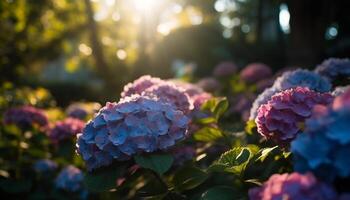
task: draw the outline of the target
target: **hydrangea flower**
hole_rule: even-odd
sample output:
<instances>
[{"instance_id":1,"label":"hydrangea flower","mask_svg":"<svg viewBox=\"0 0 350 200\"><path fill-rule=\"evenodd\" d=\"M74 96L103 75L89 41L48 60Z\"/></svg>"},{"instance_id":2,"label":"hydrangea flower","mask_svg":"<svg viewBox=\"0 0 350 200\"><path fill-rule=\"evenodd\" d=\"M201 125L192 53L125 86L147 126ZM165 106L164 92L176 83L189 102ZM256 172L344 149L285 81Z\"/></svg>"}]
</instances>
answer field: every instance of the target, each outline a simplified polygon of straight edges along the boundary
<instances>
[{"instance_id":1,"label":"hydrangea flower","mask_svg":"<svg viewBox=\"0 0 350 200\"><path fill-rule=\"evenodd\" d=\"M221 85L217 80L213 78L207 77L208 78L204 78L198 81L197 84L199 87L204 88L202 89L208 92L214 92L218 90L220 90L221 86Z\"/></svg>"},{"instance_id":2,"label":"hydrangea flower","mask_svg":"<svg viewBox=\"0 0 350 200\"><path fill-rule=\"evenodd\" d=\"M53 143L57 143L65 139L73 138L75 136L79 133L81 133L85 125L85 122L81 120L73 118L67 118L63 120L56 122L53 127L49 130L48 135L50 139Z\"/></svg>"},{"instance_id":3,"label":"hydrangea flower","mask_svg":"<svg viewBox=\"0 0 350 200\"><path fill-rule=\"evenodd\" d=\"M291 151L293 152L294 164L295 170L300 172L311 171L317 176L326 180L332 180L338 177L343 178L350 177L350 161L348 157L350 153L350 126L349 122L350 118L350 103L349 105L350 89L347 92L340 96L335 98L333 105L326 107L317 106L312 117L306 121L304 133L299 135L291 144Z\"/></svg>"},{"instance_id":4,"label":"hydrangea flower","mask_svg":"<svg viewBox=\"0 0 350 200\"><path fill-rule=\"evenodd\" d=\"M331 80L333 80L339 76L350 76L350 59L328 58L330 59L325 60L319 65L316 67L315 72L321 75L326 77Z\"/></svg>"},{"instance_id":5,"label":"hydrangea flower","mask_svg":"<svg viewBox=\"0 0 350 200\"><path fill-rule=\"evenodd\" d=\"M171 83L165 82L164 83L156 85L153 86L145 90L142 94L143 95L150 96L154 96L158 98L162 101L170 103L177 107L177 108L185 113L187 113L191 110L193 109L192 100L191 102L189 97L182 88L178 87Z\"/></svg>"},{"instance_id":6,"label":"hydrangea flower","mask_svg":"<svg viewBox=\"0 0 350 200\"><path fill-rule=\"evenodd\" d=\"M256 86L256 90L259 92L263 92L266 89L272 86L273 85L275 80L270 78L268 79L264 79L258 82L257 82Z\"/></svg>"},{"instance_id":7,"label":"hydrangea flower","mask_svg":"<svg viewBox=\"0 0 350 200\"><path fill-rule=\"evenodd\" d=\"M319 92L328 92L330 91L332 86L330 82L325 78L321 76L316 73L306 70L298 69L299 70L289 71L284 73L278 78L276 80L273 86L275 88L280 91L296 87L298 86L303 87L307 87L312 90Z\"/></svg>"},{"instance_id":8,"label":"hydrangea flower","mask_svg":"<svg viewBox=\"0 0 350 200\"><path fill-rule=\"evenodd\" d=\"M176 142L186 137L189 123L189 119L182 111L178 110L175 106L155 97L132 95L134 96L124 98L118 103L107 103L99 112L92 121L88 122L82 133L78 135L77 146L77 151L83 158L86 161L87 167L90 170L103 166L109 165L114 159L119 161L128 159L135 154L145 152L153 152L159 150L164 150L174 146Z\"/></svg>"},{"instance_id":9,"label":"hydrangea flower","mask_svg":"<svg viewBox=\"0 0 350 200\"><path fill-rule=\"evenodd\" d=\"M84 109L80 107L69 107L67 110L67 114L68 116L73 118L82 119L82 120L86 118L88 114L88 112Z\"/></svg>"},{"instance_id":10,"label":"hydrangea flower","mask_svg":"<svg viewBox=\"0 0 350 200\"><path fill-rule=\"evenodd\" d=\"M77 102L77 103L70 104L66 110L67 115L70 117L79 119L84 120L88 115L93 114L98 111L101 107L102 106L98 103L92 102L87 103Z\"/></svg>"},{"instance_id":11,"label":"hydrangea flower","mask_svg":"<svg viewBox=\"0 0 350 200\"><path fill-rule=\"evenodd\" d=\"M249 192L249 200L280 200L284 199L289 200L333 200L337 199L337 194L333 187L325 183L319 181L310 173L304 174L294 173L288 174L275 174L270 177L262 186L250 189Z\"/></svg>"},{"instance_id":12,"label":"hydrangea flower","mask_svg":"<svg viewBox=\"0 0 350 200\"><path fill-rule=\"evenodd\" d=\"M52 171L58 168L57 164L53 161L48 159L42 159L37 161L36 161L33 166L33 167L36 172L40 172L40 173Z\"/></svg>"},{"instance_id":13,"label":"hydrangea flower","mask_svg":"<svg viewBox=\"0 0 350 200\"><path fill-rule=\"evenodd\" d=\"M192 96L204 93L204 90L198 86L193 84L177 80L168 80L168 82L170 82L183 89L184 89L185 93L190 97L192 97Z\"/></svg>"},{"instance_id":14,"label":"hydrangea flower","mask_svg":"<svg viewBox=\"0 0 350 200\"><path fill-rule=\"evenodd\" d=\"M253 103L251 109L250 108L250 113L249 120L254 120L256 117L258 112L258 108L262 105L267 103L273 95L277 93L279 91L274 88L271 87L271 88L266 89L259 95L258 96Z\"/></svg>"},{"instance_id":15,"label":"hydrangea flower","mask_svg":"<svg viewBox=\"0 0 350 200\"><path fill-rule=\"evenodd\" d=\"M276 94L272 96L270 100L265 104L261 105L258 110L258 114L255 120L257 127L259 133L266 138L271 139L279 143L284 144L289 142L296 137L297 134L301 131L300 126L305 120L311 116L312 110L313 107L318 104L327 105L332 101L332 95L328 93L319 93L309 89L305 87L297 87L295 88L289 89Z\"/></svg>"},{"instance_id":16,"label":"hydrangea flower","mask_svg":"<svg viewBox=\"0 0 350 200\"><path fill-rule=\"evenodd\" d=\"M230 76L234 74L238 71L238 67L234 63L229 61L225 61L220 63L214 68L213 75L217 77L225 77Z\"/></svg>"},{"instance_id":17,"label":"hydrangea flower","mask_svg":"<svg viewBox=\"0 0 350 200\"><path fill-rule=\"evenodd\" d=\"M47 116L46 116L44 111L40 109L30 106L21 106L23 107L11 108L4 113L4 117L3 119L5 124L15 124L21 128L25 128L30 127L34 125L38 125L41 127L45 127L48 125L48 121Z\"/></svg>"},{"instance_id":18,"label":"hydrangea flower","mask_svg":"<svg viewBox=\"0 0 350 200\"><path fill-rule=\"evenodd\" d=\"M83 174L80 169L77 168L71 165L70 165L61 170L55 181L55 184L57 188L67 191L72 192L76 192L83 189L83 178L84 178Z\"/></svg>"},{"instance_id":19,"label":"hydrangea flower","mask_svg":"<svg viewBox=\"0 0 350 200\"><path fill-rule=\"evenodd\" d=\"M202 105L207 101L212 98L214 97L209 93L205 92L202 92L202 93L195 95L192 96L191 99L193 101L194 111L198 111L200 110Z\"/></svg>"},{"instance_id":20,"label":"hydrangea flower","mask_svg":"<svg viewBox=\"0 0 350 200\"><path fill-rule=\"evenodd\" d=\"M350 84L349 86L339 86L334 89L332 93L333 96L338 96L344 93L346 93L344 92L350 88Z\"/></svg>"},{"instance_id":21,"label":"hydrangea flower","mask_svg":"<svg viewBox=\"0 0 350 200\"><path fill-rule=\"evenodd\" d=\"M146 76L142 76L131 83L128 83L128 84L124 86L123 92L121 94L122 99L123 97L130 96L134 94L139 94L139 95L148 88L152 87L152 86L160 84L164 82L164 81L158 78L155 78L148 75L144 75Z\"/></svg>"},{"instance_id":22,"label":"hydrangea flower","mask_svg":"<svg viewBox=\"0 0 350 200\"><path fill-rule=\"evenodd\" d=\"M252 63L248 65L240 72L240 78L244 81L248 83L254 83L267 78L268 76L269 78L272 74L272 71L269 66L266 65L262 63Z\"/></svg>"},{"instance_id":23,"label":"hydrangea flower","mask_svg":"<svg viewBox=\"0 0 350 200\"><path fill-rule=\"evenodd\" d=\"M172 151L172 153L174 157L174 164L177 166L181 166L187 161L191 160L196 156L196 152L194 148L191 146L181 146L174 148Z\"/></svg>"}]
</instances>

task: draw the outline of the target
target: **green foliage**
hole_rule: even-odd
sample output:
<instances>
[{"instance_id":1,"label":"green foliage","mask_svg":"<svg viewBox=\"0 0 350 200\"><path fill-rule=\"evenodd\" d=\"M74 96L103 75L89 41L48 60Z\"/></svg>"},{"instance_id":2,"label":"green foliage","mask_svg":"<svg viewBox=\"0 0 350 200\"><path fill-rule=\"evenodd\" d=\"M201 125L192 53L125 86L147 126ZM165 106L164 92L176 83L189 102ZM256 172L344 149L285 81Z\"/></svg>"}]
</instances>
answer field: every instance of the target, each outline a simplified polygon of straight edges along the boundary
<instances>
[{"instance_id":1,"label":"green foliage","mask_svg":"<svg viewBox=\"0 0 350 200\"><path fill-rule=\"evenodd\" d=\"M193 189L201 184L208 178L208 174L198 168L191 166L189 167L185 167L177 171L174 175L173 179L173 183L176 189L180 191Z\"/></svg>"},{"instance_id":2,"label":"green foliage","mask_svg":"<svg viewBox=\"0 0 350 200\"><path fill-rule=\"evenodd\" d=\"M205 127L195 132L193 137L194 137L195 140L203 142L211 142L223 137L223 134L219 129L211 127Z\"/></svg>"},{"instance_id":3,"label":"green foliage","mask_svg":"<svg viewBox=\"0 0 350 200\"><path fill-rule=\"evenodd\" d=\"M272 153L271 152L278 148L278 146L273 146L275 147L268 148L264 148L259 151L259 152L257 153L261 155L255 160L257 161L259 160L263 162L266 158L268 156Z\"/></svg>"},{"instance_id":4,"label":"green foliage","mask_svg":"<svg viewBox=\"0 0 350 200\"><path fill-rule=\"evenodd\" d=\"M217 98L213 98L207 101L202 105L201 109L205 111L210 111L213 115L217 123L217 121L225 112L228 108L229 104L228 105L228 101L226 97L215 97Z\"/></svg>"},{"instance_id":5,"label":"green foliage","mask_svg":"<svg viewBox=\"0 0 350 200\"><path fill-rule=\"evenodd\" d=\"M203 193L200 199L203 200L219 200L217 199L224 200L229 200L238 199L242 198L242 194L239 193L241 192L236 190L232 187L226 186L216 186L209 189Z\"/></svg>"},{"instance_id":6,"label":"green foliage","mask_svg":"<svg viewBox=\"0 0 350 200\"><path fill-rule=\"evenodd\" d=\"M141 166L142 167L148 169L150 169L159 174L162 174L169 170L173 162L173 157L169 154L153 154L149 155L138 155L134 157L135 162Z\"/></svg>"}]
</instances>

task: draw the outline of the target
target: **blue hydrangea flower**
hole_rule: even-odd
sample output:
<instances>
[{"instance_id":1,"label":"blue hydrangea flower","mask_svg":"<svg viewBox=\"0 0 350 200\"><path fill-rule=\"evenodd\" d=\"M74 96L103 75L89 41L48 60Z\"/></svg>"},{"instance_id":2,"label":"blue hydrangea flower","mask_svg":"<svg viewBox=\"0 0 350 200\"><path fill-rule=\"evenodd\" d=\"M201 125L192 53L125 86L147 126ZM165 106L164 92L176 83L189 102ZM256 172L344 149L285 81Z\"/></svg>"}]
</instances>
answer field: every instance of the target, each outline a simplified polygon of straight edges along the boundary
<instances>
[{"instance_id":1,"label":"blue hydrangea flower","mask_svg":"<svg viewBox=\"0 0 350 200\"><path fill-rule=\"evenodd\" d=\"M52 171L58 168L57 164L53 161L48 159L42 159L37 161L36 161L33 166L33 167L36 172L40 172L40 173Z\"/></svg>"},{"instance_id":2,"label":"blue hydrangea flower","mask_svg":"<svg viewBox=\"0 0 350 200\"><path fill-rule=\"evenodd\" d=\"M284 73L278 78L276 80L273 86L271 87L273 87L280 91L296 87L298 86L303 87L307 87L312 90L319 92L328 92L330 91L332 86L330 82L325 78L324 78L316 73L307 70L297 69L299 70L289 71Z\"/></svg>"},{"instance_id":3,"label":"blue hydrangea flower","mask_svg":"<svg viewBox=\"0 0 350 200\"><path fill-rule=\"evenodd\" d=\"M335 58L329 58L316 67L315 72L321 75L326 77L331 80L333 80L338 76L350 76L350 59L346 58L345 59Z\"/></svg>"},{"instance_id":4,"label":"blue hydrangea flower","mask_svg":"<svg viewBox=\"0 0 350 200\"><path fill-rule=\"evenodd\" d=\"M80 190L83 190L83 174L80 169L77 168L71 165L70 165L66 167L59 173L59 174L56 179L55 182L56 187L63 190L71 192L76 192Z\"/></svg>"},{"instance_id":5,"label":"blue hydrangea flower","mask_svg":"<svg viewBox=\"0 0 350 200\"><path fill-rule=\"evenodd\" d=\"M350 177L350 160L347 155L350 155L350 106L345 103L339 110L339 102L337 98L343 98L340 96L335 99L334 102L338 102L335 110L334 105L327 108L321 108L321 111L317 111L312 118L306 121L306 128L303 134L301 134L292 142L291 149L294 159L295 166L294 167L296 171L302 172L311 171L318 176L326 180L332 180L337 177L341 177L343 178ZM347 93L350 93L349 89Z\"/></svg>"},{"instance_id":6,"label":"blue hydrangea flower","mask_svg":"<svg viewBox=\"0 0 350 200\"><path fill-rule=\"evenodd\" d=\"M257 97L253 103L251 108L250 111L250 115L249 120L254 120L257 116L258 112L257 112L260 106L267 103L271 98L272 96L278 92L279 91L275 88L271 87L271 88L266 89Z\"/></svg>"},{"instance_id":7,"label":"blue hydrangea flower","mask_svg":"<svg viewBox=\"0 0 350 200\"><path fill-rule=\"evenodd\" d=\"M159 150L164 150L175 145L176 142L186 137L188 132L189 118L175 106L155 97L134 95L132 96L123 98L119 103L107 103L99 112L94 119L88 122L82 133L78 136L77 145L77 151L85 161L88 169L91 170L99 167L108 165L114 160L122 161L128 159L135 154L143 152L153 152Z\"/></svg>"}]
</instances>

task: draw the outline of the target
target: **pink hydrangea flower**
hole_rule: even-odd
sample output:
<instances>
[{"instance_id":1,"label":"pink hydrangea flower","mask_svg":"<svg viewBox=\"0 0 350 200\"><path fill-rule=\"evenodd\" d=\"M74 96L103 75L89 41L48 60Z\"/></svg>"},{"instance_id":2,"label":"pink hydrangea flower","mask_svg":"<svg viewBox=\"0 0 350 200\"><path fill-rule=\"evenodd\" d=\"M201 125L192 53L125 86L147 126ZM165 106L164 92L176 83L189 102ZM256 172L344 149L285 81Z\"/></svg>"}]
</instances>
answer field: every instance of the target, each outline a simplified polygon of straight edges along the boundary
<instances>
[{"instance_id":1,"label":"pink hydrangea flower","mask_svg":"<svg viewBox=\"0 0 350 200\"><path fill-rule=\"evenodd\" d=\"M350 108L350 89L347 89L344 93L334 99L333 105L333 109L336 110L337 110L341 109L345 107Z\"/></svg>"},{"instance_id":2,"label":"pink hydrangea flower","mask_svg":"<svg viewBox=\"0 0 350 200\"><path fill-rule=\"evenodd\" d=\"M74 137L79 133L81 133L85 125L85 122L81 120L74 118L67 118L63 120L56 122L53 127L49 130L48 135L50 139L53 143L57 143L65 139L73 138Z\"/></svg>"},{"instance_id":3,"label":"pink hydrangea flower","mask_svg":"<svg viewBox=\"0 0 350 200\"><path fill-rule=\"evenodd\" d=\"M152 87L152 86L160 84L164 82L164 81L158 78L152 77L148 75L144 75L146 76L142 76L131 83L128 83L128 84L124 86L123 92L121 93L121 97L132 96L130 95L136 94L140 94L148 88Z\"/></svg>"},{"instance_id":4,"label":"pink hydrangea flower","mask_svg":"<svg viewBox=\"0 0 350 200\"><path fill-rule=\"evenodd\" d=\"M248 65L240 72L240 78L244 81L250 83L254 83L261 80L265 79L268 77L272 76L272 71L269 66L266 65L262 63L252 63Z\"/></svg>"},{"instance_id":5,"label":"pink hydrangea flower","mask_svg":"<svg viewBox=\"0 0 350 200\"><path fill-rule=\"evenodd\" d=\"M228 61L227 61L219 63L214 69L213 74L213 75L217 77L226 77L235 74L238 70L238 68L236 64L232 62Z\"/></svg>"},{"instance_id":6,"label":"pink hydrangea flower","mask_svg":"<svg viewBox=\"0 0 350 200\"><path fill-rule=\"evenodd\" d=\"M305 174L293 173L289 174L285 173L286 174L277 174L273 175L260 187L254 188L249 190L249 200L280 200L284 199L289 200L333 200L337 199L337 194L333 187L325 183L319 181L310 173Z\"/></svg>"},{"instance_id":7,"label":"pink hydrangea flower","mask_svg":"<svg viewBox=\"0 0 350 200\"><path fill-rule=\"evenodd\" d=\"M270 100L265 104L261 105L258 110L258 114L255 120L259 133L266 138L271 139L282 144L288 143L289 142L296 137L296 136L301 130L301 126L307 118L311 116L313 107L318 104L325 105L330 104L333 98L331 94L327 93L319 93L314 91L307 88L299 87L289 89L278 93L272 96Z\"/></svg>"}]
</instances>

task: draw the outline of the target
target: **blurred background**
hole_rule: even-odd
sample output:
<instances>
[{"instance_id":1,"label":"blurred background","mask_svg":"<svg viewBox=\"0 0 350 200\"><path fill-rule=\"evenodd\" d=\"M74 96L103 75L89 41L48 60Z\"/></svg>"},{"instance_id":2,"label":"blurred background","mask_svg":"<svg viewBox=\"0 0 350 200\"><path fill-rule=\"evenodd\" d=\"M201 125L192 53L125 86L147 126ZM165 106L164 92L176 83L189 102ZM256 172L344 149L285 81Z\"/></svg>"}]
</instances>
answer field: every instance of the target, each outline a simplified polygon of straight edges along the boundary
<instances>
[{"instance_id":1,"label":"blurred background","mask_svg":"<svg viewBox=\"0 0 350 200\"><path fill-rule=\"evenodd\" d=\"M81 0L77 1L65 0L1 0L0 5L0 85L11 85L16 87L29 86L34 88L43 87L49 90L60 106L66 106L72 101L82 100L91 101L116 101L124 85L143 74L148 74L165 78L180 78L192 81L211 76L215 66L224 61L231 61L241 68L252 62L262 62L270 66L275 72L281 68L298 66L308 68L312 68L327 57L350 57L350 16L348 12L350 1L342 0L223 0Z\"/></svg>"}]
</instances>

